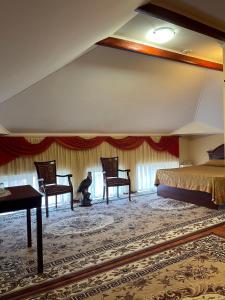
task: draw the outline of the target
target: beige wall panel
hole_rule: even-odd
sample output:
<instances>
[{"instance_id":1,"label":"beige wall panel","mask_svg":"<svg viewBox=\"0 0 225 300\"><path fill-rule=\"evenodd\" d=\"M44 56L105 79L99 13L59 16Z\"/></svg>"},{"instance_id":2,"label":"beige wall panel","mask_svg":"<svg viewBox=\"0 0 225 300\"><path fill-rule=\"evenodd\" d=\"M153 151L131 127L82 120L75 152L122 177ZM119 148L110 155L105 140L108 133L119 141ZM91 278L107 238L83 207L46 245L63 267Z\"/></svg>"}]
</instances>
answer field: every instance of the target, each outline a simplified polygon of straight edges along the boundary
<instances>
[{"instance_id":1,"label":"beige wall panel","mask_svg":"<svg viewBox=\"0 0 225 300\"><path fill-rule=\"evenodd\" d=\"M180 137L179 142L180 155L179 160L180 165L183 162L187 162L191 160L190 156L190 152L189 147L190 141L189 137Z\"/></svg>"},{"instance_id":2,"label":"beige wall panel","mask_svg":"<svg viewBox=\"0 0 225 300\"><path fill-rule=\"evenodd\" d=\"M211 150L220 145L224 143L224 137L223 133L218 135L202 136L197 137L193 137L190 139L189 146L189 155L190 159L195 165L204 163L209 160L208 159L208 155L206 151Z\"/></svg>"}]
</instances>

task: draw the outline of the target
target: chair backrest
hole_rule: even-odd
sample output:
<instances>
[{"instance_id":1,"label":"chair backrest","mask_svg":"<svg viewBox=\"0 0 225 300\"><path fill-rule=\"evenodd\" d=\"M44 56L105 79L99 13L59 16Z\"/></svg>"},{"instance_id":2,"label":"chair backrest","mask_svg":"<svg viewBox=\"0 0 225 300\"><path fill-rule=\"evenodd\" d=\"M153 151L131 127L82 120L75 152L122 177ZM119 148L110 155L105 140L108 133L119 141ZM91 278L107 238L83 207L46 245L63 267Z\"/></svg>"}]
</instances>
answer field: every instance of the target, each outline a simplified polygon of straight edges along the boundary
<instances>
[{"instance_id":1,"label":"chair backrest","mask_svg":"<svg viewBox=\"0 0 225 300\"><path fill-rule=\"evenodd\" d=\"M102 164L102 168L105 173L105 176L108 177L118 177L118 157L113 157L107 158L101 157L100 159Z\"/></svg>"},{"instance_id":2,"label":"chair backrest","mask_svg":"<svg viewBox=\"0 0 225 300\"><path fill-rule=\"evenodd\" d=\"M34 162L37 172L38 179L44 178L44 184L55 184L56 182L56 161L54 160L50 161L42 162Z\"/></svg>"}]
</instances>

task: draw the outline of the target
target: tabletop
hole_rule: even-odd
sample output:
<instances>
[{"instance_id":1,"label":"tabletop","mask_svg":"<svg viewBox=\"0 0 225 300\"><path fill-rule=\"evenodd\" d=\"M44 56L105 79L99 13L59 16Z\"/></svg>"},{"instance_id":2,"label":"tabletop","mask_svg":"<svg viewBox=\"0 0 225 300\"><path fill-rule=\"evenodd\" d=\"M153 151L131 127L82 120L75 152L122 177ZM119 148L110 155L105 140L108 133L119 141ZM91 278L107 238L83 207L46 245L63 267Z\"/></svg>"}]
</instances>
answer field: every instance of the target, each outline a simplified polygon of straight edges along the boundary
<instances>
[{"instance_id":1,"label":"tabletop","mask_svg":"<svg viewBox=\"0 0 225 300\"><path fill-rule=\"evenodd\" d=\"M29 185L22 185L24 186L7 187L6 190L8 190L12 193L10 195L2 197L0 197L0 213L5 212L7 212L17 210L27 209L41 207L41 200L42 194L40 193L31 186Z\"/></svg>"}]
</instances>

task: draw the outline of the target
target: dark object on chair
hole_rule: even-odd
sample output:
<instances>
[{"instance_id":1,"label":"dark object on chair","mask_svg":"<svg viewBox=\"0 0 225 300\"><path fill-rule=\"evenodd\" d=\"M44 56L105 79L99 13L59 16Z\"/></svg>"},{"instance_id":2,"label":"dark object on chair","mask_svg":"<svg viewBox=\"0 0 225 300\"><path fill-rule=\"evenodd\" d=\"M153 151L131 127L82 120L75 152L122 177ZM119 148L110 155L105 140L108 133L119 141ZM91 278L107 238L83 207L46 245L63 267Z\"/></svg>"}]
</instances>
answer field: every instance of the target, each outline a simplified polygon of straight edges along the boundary
<instances>
[{"instance_id":1,"label":"dark object on chair","mask_svg":"<svg viewBox=\"0 0 225 300\"><path fill-rule=\"evenodd\" d=\"M101 157L100 159L102 164L103 174L104 183L103 192L103 200L105 197L105 191L106 189L106 194L107 204L109 203L108 196L108 188L111 187L117 187L117 196L119 196L119 192L118 187L120 186L124 186L128 185L129 187L129 201L131 201L131 188L130 179L129 172L130 174L130 169L122 170L118 168L118 157L105 158ZM127 178L122 178L118 177L119 172L126 172L127 174Z\"/></svg>"},{"instance_id":2,"label":"dark object on chair","mask_svg":"<svg viewBox=\"0 0 225 300\"><path fill-rule=\"evenodd\" d=\"M48 196L52 196L55 195L56 197L56 209L57 207L57 195L59 195L67 193L71 193L71 210L73 210L73 188L71 180L72 175L71 174L63 175L57 175L56 172L56 162L57 161L53 160L52 161L42 162L34 162L37 171L39 188L40 192L44 194L45 195L46 217L50 216L49 215L48 204ZM69 185L61 185L57 184L57 177L67 177Z\"/></svg>"},{"instance_id":3,"label":"dark object on chair","mask_svg":"<svg viewBox=\"0 0 225 300\"><path fill-rule=\"evenodd\" d=\"M88 172L88 174L87 178L83 180L80 184L79 189L78 187L77 193L82 193L82 198L80 206L89 206L93 205L91 203L92 200L90 198L91 193L88 192L88 189L92 182L92 176L91 172Z\"/></svg>"}]
</instances>

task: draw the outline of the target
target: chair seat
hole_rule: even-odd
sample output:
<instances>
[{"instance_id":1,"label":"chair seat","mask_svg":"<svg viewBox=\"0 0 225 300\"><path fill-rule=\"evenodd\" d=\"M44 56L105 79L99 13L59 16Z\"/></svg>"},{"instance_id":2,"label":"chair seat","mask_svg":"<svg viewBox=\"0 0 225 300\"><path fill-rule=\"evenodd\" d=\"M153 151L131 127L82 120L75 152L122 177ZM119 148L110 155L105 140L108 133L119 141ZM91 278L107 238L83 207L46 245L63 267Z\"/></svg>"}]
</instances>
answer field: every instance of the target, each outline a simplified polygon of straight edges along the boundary
<instances>
[{"instance_id":1,"label":"chair seat","mask_svg":"<svg viewBox=\"0 0 225 300\"><path fill-rule=\"evenodd\" d=\"M113 178L108 178L106 179L108 187L109 186L116 186L129 185L130 183L130 181L128 179L116 177L111 177Z\"/></svg>"},{"instance_id":2,"label":"chair seat","mask_svg":"<svg viewBox=\"0 0 225 300\"><path fill-rule=\"evenodd\" d=\"M50 185L46 185L45 188L45 194L49 196L53 195L57 195L71 192L72 191L71 187L66 185L61 185L54 184ZM44 193L43 187L42 189L41 187L41 192Z\"/></svg>"}]
</instances>

